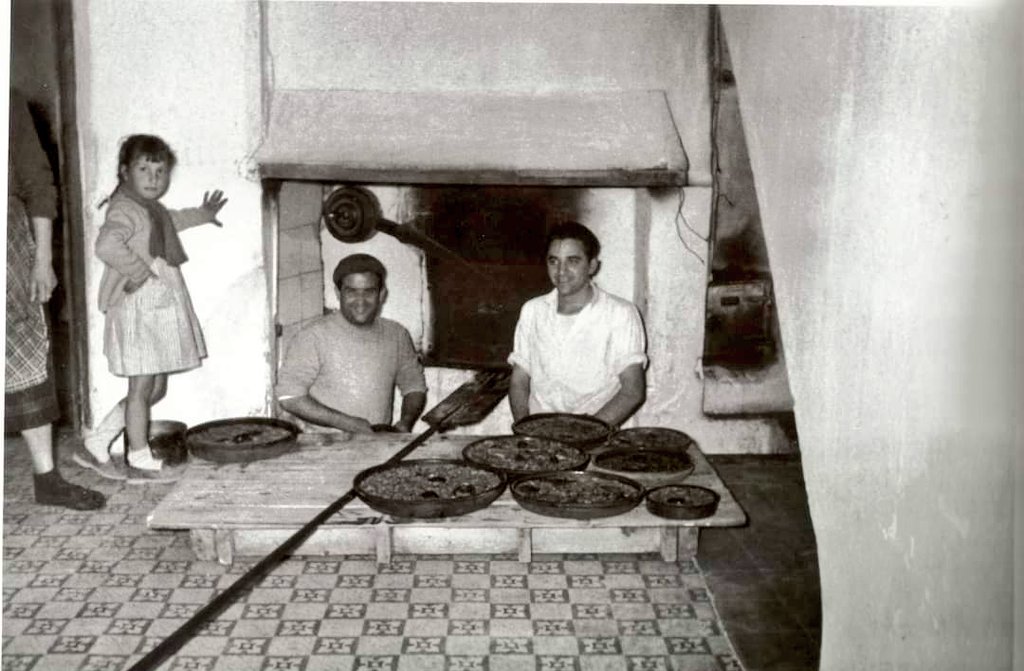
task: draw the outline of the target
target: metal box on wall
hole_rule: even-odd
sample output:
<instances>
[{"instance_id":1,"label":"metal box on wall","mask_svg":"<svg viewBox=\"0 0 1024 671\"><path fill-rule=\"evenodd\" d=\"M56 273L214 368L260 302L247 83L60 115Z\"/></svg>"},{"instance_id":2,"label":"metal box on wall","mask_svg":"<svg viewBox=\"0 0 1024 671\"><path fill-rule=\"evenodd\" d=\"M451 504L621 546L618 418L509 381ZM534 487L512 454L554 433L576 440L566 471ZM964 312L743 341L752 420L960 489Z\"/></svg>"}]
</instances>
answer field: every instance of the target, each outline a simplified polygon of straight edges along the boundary
<instances>
[{"instance_id":1,"label":"metal box on wall","mask_svg":"<svg viewBox=\"0 0 1024 671\"><path fill-rule=\"evenodd\" d=\"M707 288L704 364L759 366L774 360L776 351L772 328L772 292L770 279L756 279L734 282L712 283Z\"/></svg>"}]
</instances>

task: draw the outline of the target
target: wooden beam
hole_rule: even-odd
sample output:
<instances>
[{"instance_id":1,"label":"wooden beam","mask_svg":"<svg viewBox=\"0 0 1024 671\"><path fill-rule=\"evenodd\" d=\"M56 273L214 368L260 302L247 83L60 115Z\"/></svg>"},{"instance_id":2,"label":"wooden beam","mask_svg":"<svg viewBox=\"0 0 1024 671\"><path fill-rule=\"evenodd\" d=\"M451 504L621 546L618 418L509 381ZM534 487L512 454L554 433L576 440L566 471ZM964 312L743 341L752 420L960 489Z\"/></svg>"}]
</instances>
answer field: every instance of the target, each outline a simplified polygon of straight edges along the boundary
<instances>
[{"instance_id":1,"label":"wooden beam","mask_svg":"<svg viewBox=\"0 0 1024 671\"><path fill-rule=\"evenodd\" d=\"M541 169L516 169L420 168L398 164L371 166L354 165L339 159L339 163L290 163L268 162L260 165L260 176L265 179L371 184L413 184L536 186L610 187L644 188L677 187L686 185L686 174L662 169L545 170Z\"/></svg>"}]
</instances>

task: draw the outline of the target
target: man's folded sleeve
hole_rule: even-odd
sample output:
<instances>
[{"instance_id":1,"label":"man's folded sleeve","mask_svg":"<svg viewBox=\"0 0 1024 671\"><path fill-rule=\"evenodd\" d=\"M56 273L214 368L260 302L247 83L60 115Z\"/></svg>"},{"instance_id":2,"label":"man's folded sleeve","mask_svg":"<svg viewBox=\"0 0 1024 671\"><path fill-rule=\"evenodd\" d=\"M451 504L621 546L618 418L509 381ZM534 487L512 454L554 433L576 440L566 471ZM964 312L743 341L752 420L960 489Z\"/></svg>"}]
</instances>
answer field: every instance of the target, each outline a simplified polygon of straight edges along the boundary
<instances>
[{"instance_id":1,"label":"man's folded sleeve","mask_svg":"<svg viewBox=\"0 0 1024 671\"><path fill-rule=\"evenodd\" d=\"M530 364L531 356L530 339L528 335L533 329L532 325L533 321L531 316L525 304L520 312L520 315L515 328L514 336L513 349L507 360L509 364L517 366L530 375Z\"/></svg>"},{"instance_id":2,"label":"man's folded sleeve","mask_svg":"<svg viewBox=\"0 0 1024 671\"><path fill-rule=\"evenodd\" d=\"M631 365L638 364L646 368L648 361L646 353L646 337L642 321L635 306L627 313L628 317L624 319L621 327L612 331L612 344L613 352L611 360L615 362L615 369L620 373Z\"/></svg>"},{"instance_id":3,"label":"man's folded sleeve","mask_svg":"<svg viewBox=\"0 0 1024 671\"><path fill-rule=\"evenodd\" d=\"M416 353L411 340L411 336L405 331L400 339L399 348L399 367L396 377L396 383L403 396L415 392L426 392L427 388L422 365Z\"/></svg>"}]
</instances>

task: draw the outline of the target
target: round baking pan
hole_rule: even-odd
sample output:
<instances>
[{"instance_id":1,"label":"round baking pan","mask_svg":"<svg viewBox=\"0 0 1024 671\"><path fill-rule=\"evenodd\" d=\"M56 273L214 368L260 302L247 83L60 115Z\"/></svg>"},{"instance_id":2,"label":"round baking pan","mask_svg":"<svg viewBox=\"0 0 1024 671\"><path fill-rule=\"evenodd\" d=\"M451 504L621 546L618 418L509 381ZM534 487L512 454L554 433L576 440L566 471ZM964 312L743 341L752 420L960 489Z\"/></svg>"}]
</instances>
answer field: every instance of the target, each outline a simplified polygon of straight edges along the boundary
<instances>
[{"instance_id":1,"label":"round baking pan","mask_svg":"<svg viewBox=\"0 0 1024 671\"><path fill-rule=\"evenodd\" d=\"M510 476L526 475L542 472L570 470L581 470L586 467L590 457L580 449L558 441L521 435L487 437L469 444L462 450L462 456L467 462L483 467L501 471Z\"/></svg>"},{"instance_id":2,"label":"round baking pan","mask_svg":"<svg viewBox=\"0 0 1024 671\"><path fill-rule=\"evenodd\" d=\"M538 413L521 418L512 425L512 432L516 434L558 441L583 450L589 450L604 444L613 431L612 427L602 420L592 416L566 413Z\"/></svg>"},{"instance_id":3,"label":"round baking pan","mask_svg":"<svg viewBox=\"0 0 1024 671\"><path fill-rule=\"evenodd\" d=\"M707 488L690 485L666 485L649 491L646 500L646 507L652 514L665 518L686 520L699 519L711 516L716 511L720 498L719 494Z\"/></svg>"},{"instance_id":4,"label":"round baking pan","mask_svg":"<svg viewBox=\"0 0 1024 671\"><path fill-rule=\"evenodd\" d=\"M529 511L545 516L583 520L614 516L630 511L643 499L644 489L642 485L628 478L610 474L587 471L559 471L519 477L509 485L512 495L519 505ZM607 496L594 496L595 492L608 492ZM587 495L592 496L590 500L585 499Z\"/></svg>"},{"instance_id":5,"label":"round baking pan","mask_svg":"<svg viewBox=\"0 0 1024 671\"><path fill-rule=\"evenodd\" d=\"M296 425L280 419L257 417L240 417L214 421L198 425L188 430L186 437L189 453L197 458L218 463L244 463L276 457L298 448L295 439L300 432ZM275 428L284 431L280 438L267 442L258 441L262 428ZM219 433L223 436L213 437L210 433Z\"/></svg>"},{"instance_id":6,"label":"round baking pan","mask_svg":"<svg viewBox=\"0 0 1024 671\"><path fill-rule=\"evenodd\" d=\"M654 449L614 448L609 447L593 455L590 467L593 471L609 473L633 479L648 488L666 484L680 482L694 471L694 463L684 451Z\"/></svg>"},{"instance_id":7,"label":"round baking pan","mask_svg":"<svg viewBox=\"0 0 1024 671\"><path fill-rule=\"evenodd\" d=\"M607 441L608 448L635 449L645 449L677 451L685 452L695 441L687 434L674 429L659 427L636 427L617 431Z\"/></svg>"},{"instance_id":8,"label":"round baking pan","mask_svg":"<svg viewBox=\"0 0 1024 671\"><path fill-rule=\"evenodd\" d=\"M397 517L418 518L442 518L463 515L486 507L502 494L506 485L505 477L501 472L456 460L434 459L400 461L396 463L375 466L360 472L354 479L353 488L358 497L374 510ZM390 474L395 477L401 493L395 496L385 496L369 491L369 486L382 474ZM490 483L482 489L466 488L466 482L459 482L460 472L464 476L472 473ZM404 470L408 484L400 484Z\"/></svg>"}]
</instances>

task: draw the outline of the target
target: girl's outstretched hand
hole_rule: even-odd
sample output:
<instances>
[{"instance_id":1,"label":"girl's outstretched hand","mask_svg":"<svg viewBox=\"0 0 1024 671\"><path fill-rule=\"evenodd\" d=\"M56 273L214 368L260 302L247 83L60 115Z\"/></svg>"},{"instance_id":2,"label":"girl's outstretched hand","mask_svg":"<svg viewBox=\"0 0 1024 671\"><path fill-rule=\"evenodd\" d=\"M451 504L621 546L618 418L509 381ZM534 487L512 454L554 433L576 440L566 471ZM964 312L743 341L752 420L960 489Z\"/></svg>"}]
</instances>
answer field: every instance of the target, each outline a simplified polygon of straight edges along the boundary
<instances>
[{"instance_id":1,"label":"girl's outstretched hand","mask_svg":"<svg viewBox=\"0 0 1024 671\"><path fill-rule=\"evenodd\" d=\"M210 222L220 227L224 225L215 217L218 213L227 202L227 198L225 198L221 190L216 190L212 192L205 192L201 208L207 212Z\"/></svg>"}]
</instances>

